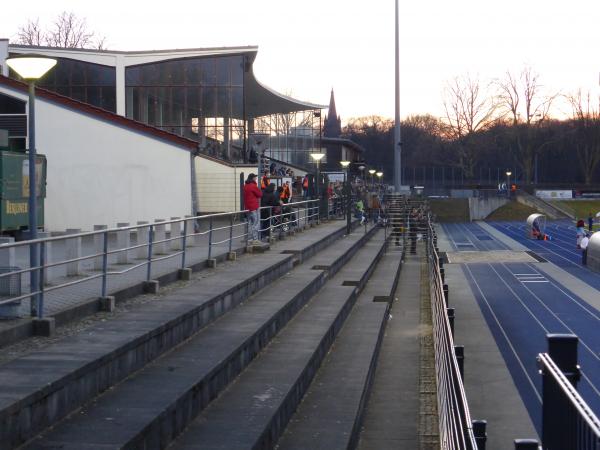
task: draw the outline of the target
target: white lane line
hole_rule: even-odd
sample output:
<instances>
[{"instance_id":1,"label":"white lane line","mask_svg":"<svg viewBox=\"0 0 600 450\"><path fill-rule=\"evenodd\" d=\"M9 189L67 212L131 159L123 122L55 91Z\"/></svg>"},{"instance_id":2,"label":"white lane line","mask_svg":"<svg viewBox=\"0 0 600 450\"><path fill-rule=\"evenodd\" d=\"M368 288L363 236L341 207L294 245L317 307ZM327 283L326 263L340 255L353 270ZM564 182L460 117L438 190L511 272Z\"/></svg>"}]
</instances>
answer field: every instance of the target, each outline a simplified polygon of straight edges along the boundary
<instances>
[{"instance_id":1,"label":"white lane line","mask_svg":"<svg viewBox=\"0 0 600 450\"><path fill-rule=\"evenodd\" d=\"M549 283L566 297L582 309L596 320L600 322L600 317L594 311L587 308L586 305L581 302L568 293L562 286L549 279L541 272L537 272L541 276L548 280ZM531 264L527 266L532 270L536 272L536 267L533 267ZM511 268L507 267L508 271Z\"/></svg>"},{"instance_id":2,"label":"white lane line","mask_svg":"<svg viewBox=\"0 0 600 450\"><path fill-rule=\"evenodd\" d=\"M577 335L565 322L561 319L539 298L537 294L532 291L526 286L523 286L545 309L559 322L571 333ZM593 357L600 361L600 357L588 346L582 338L578 336L580 343L591 353ZM507 287L514 293L502 277L490 263L489 265L492 269L502 280ZM526 309L530 312L535 319L544 329L547 333L548 331L535 316L529 308ZM503 268L505 263L502 263ZM510 272L507 268L506 270Z\"/></svg>"},{"instance_id":3,"label":"white lane line","mask_svg":"<svg viewBox=\"0 0 600 450\"><path fill-rule=\"evenodd\" d=\"M533 241L530 242L538 246L536 249L541 249L549 252L564 260L572 265L576 266L577 267L581 267L580 265L556 252L539 244L535 241L531 240ZM506 230L510 233L517 234L513 232L514 231ZM508 229L508 228L509 227L500 225L501 226ZM550 241L544 241L547 242L552 242Z\"/></svg>"},{"instance_id":4,"label":"white lane line","mask_svg":"<svg viewBox=\"0 0 600 450\"><path fill-rule=\"evenodd\" d=\"M487 298L483 292L477 281L474 276L469 266L465 264L463 267L468 271L470 276L472 280L486 304L490 312L514 355L517 361L529 383L539 401L540 404L542 404L542 398L535 385L533 381L530 377L523 363L517 353L516 350L506 332L492 308Z\"/></svg>"}]
</instances>

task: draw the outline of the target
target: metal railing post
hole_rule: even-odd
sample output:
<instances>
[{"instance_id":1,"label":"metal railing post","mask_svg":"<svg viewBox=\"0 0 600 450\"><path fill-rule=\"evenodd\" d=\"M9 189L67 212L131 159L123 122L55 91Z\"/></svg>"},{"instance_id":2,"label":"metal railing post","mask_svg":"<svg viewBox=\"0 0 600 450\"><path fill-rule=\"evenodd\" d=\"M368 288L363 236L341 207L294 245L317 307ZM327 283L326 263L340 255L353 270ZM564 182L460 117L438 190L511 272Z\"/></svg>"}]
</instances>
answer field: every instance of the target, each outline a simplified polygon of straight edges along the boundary
<instances>
[{"instance_id":1,"label":"metal railing post","mask_svg":"<svg viewBox=\"0 0 600 450\"><path fill-rule=\"evenodd\" d=\"M233 230L233 214L231 214L230 217L229 239L229 241L228 252L231 253L232 251Z\"/></svg>"},{"instance_id":2,"label":"metal railing post","mask_svg":"<svg viewBox=\"0 0 600 450\"><path fill-rule=\"evenodd\" d=\"M533 439L516 439L515 441L514 439L515 450L538 450L539 448L539 443L537 440Z\"/></svg>"},{"instance_id":3,"label":"metal railing post","mask_svg":"<svg viewBox=\"0 0 600 450\"><path fill-rule=\"evenodd\" d=\"M39 293L37 296L37 310L38 318L42 319L44 315L44 291L45 275L46 253L46 242L42 241L40 245L40 259L39 288L38 287Z\"/></svg>"},{"instance_id":4,"label":"metal railing post","mask_svg":"<svg viewBox=\"0 0 600 450\"><path fill-rule=\"evenodd\" d=\"M188 220L184 218L183 225L182 246L182 264L181 268L185 270L186 264L187 240Z\"/></svg>"},{"instance_id":5,"label":"metal railing post","mask_svg":"<svg viewBox=\"0 0 600 450\"><path fill-rule=\"evenodd\" d=\"M564 403L562 390L552 375L543 369L542 374L542 444L550 450L567 448L569 444L577 441L577 428L572 423L574 418L570 417L573 413L564 408ZM571 334L547 334L548 348L548 355L576 390L581 373L577 362L578 354L577 350L578 336Z\"/></svg>"},{"instance_id":6,"label":"metal railing post","mask_svg":"<svg viewBox=\"0 0 600 450\"><path fill-rule=\"evenodd\" d=\"M108 231L103 231L103 244L102 267L102 279L101 296L106 298L107 294L107 278L108 256Z\"/></svg>"},{"instance_id":7,"label":"metal railing post","mask_svg":"<svg viewBox=\"0 0 600 450\"><path fill-rule=\"evenodd\" d=\"M269 240L273 239L272 238L273 217L273 207L271 206L269 206L269 220L268 224L269 228Z\"/></svg>"},{"instance_id":8,"label":"metal railing post","mask_svg":"<svg viewBox=\"0 0 600 450\"><path fill-rule=\"evenodd\" d=\"M148 229L148 243L147 266L147 281L151 280L152 258L153 251L154 231L154 226L155 225L151 224Z\"/></svg>"},{"instance_id":9,"label":"metal railing post","mask_svg":"<svg viewBox=\"0 0 600 450\"><path fill-rule=\"evenodd\" d=\"M459 372L462 380L464 380L464 346L460 345L455 345L454 348L455 354L459 368Z\"/></svg>"},{"instance_id":10,"label":"metal railing post","mask_svg":"<svg viewBox=\"0 0 600 450\"><path fill-rule=\"evenodd\" d=\"M454 338L454 334L455 314L455 309L453 308L446 308L448 318L451 332L451 333Z\"/></svg>"},{"instance_id":11,"label":"metal railing post","mask_svg":"<svg viewBox=\"0 0 600 450\"><path fill-rule=\"evenodd\" d=\"M209 240L208 255L207 259L209 259L210 261L212 254L212 242L213 224L213 220L212 215L209 220Z\"/></svg>"},{"instance_id":12,"label":"metal railing post","mask_svg":"<svg viewBox=\"0 0 600 450\"><path fill-rule=\"evenodd\" d=\"M487 435L486 429L487 425L487 421L483 420L472 420L472 426L474 435L477 445L477 450L485 450L486 447Z\"/></svg>"}]
</instances>

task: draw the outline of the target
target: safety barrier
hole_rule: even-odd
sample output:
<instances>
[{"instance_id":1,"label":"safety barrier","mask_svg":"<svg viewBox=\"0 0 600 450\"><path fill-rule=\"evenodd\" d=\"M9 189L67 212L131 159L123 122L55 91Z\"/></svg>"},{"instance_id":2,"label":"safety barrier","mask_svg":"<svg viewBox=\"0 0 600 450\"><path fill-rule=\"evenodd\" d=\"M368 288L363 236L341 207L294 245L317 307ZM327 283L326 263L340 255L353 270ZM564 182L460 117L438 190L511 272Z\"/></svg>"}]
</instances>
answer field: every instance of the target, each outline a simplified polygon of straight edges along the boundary
<instances>
[{"instance_id":1,"label":"safety barrier","mask_svg":"<svg viewBox=\"0 0 600 450\"><path fill-rule=\"evenodd\" d=\"M577 348L578 344L577 336L570 334L547 334L548 352L539 354L537 359L542 381L542 448L546 450L600 450L600 420L594 413L577 391L577 384L581 375L581 370L577 362L578 356ZM538 441L531 439L520 439L515 441L515 449L519 450L538 449Z\"/></svg>"},{"instance_id":2,"label":"safety barrier","mask_svg":"<svg viewBox=\"0 0 600 450\"><path fill-rule=\"evenodd\" d=\"M472 421L464 389L462 371L463 348L454 344L452 319L449 315L447 287L444 283L443 269L437 246L437 237L430 219L428 223L427 254L429 270L435 358L440 438L440 448L447 449L472 450L485 448L485 421Z\"/></svg>"},{"instance_id":3,"label":"safety barrier","mask_svg":"<svg viewBox=\"0 0 600 450\"><path fill-rule=\"evenodd\" d=\"M0 252L13 252L21 247L39 254L39 266L25 268L11 267L0 273L0 285L29 274L34 283L29 283L29 292L3 292L0 298L0 307L17 305L23 300L30 300L30 315L39 319L45 318L44 300L47 294L94 280L101 280L95 294L107 299L109 277L123 275L138 269L146 268L145 281L152 282L152 266L162 261L179 258L179 268L184 271L188 265L188 256L193 247L203 249L203 258L210 262L214 257L215 247L232 253L234 241L245 243L248 237L248 223L242 220L246 210L163 220L158 218L154 223L140 222L136 225L122 224L116 228L98 227L97 231L87 232L74 232L61 236L43 238L0 245ZM285 222L297 227L304 226L319 219L319 205L316 199L287 204L281 214L273 214L273 207L264 207L260 210L270 209L267 230L270 235L282 230ZM67 276L65 280L48 286L47 275L63 267ZM64 248L64 257L50 259L48 253L59 242ZM93 242L92 252L82 256L81 245L82 238ZM131 246L130 238L133 231L136 235L136 244ZM81 270L84 263L88 266L89 270ZM167 226L171 232L167 238ZM117 271L118 264L124 267Z\"/></svg>"}]
</instances>

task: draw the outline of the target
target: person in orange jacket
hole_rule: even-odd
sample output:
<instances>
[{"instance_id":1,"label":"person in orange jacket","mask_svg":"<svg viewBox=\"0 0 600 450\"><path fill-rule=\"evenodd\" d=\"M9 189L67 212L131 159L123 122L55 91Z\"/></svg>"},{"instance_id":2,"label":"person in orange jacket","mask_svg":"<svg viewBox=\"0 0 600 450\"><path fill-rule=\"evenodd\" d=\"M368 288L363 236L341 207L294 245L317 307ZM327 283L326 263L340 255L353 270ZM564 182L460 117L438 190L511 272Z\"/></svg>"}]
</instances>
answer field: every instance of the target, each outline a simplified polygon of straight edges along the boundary
<instances>
[{"instance_id":1,"label":"person in orange jacket","mask_svg":"<svg viewBox=\"0 0 600 450\"><path fill-rule=\"evenodd\" d=\"M269 185L270 184L270 180L268 177L269 172L266 169L261 179L261 190L265 190Z\"/></svg>"},{"instance_id":2,"label":"person in orange jacket","mask_svg":"<svg viewBox=\"0 0 600 450\"><path fill-rule=\"evenodd\" d=\"M283 189L281 193L280 198L283 202L284 203L288 203L290 200L291 196L291 192L289 180L288 182L287 180L283 186Z\"/></svg>"}]
</instances>

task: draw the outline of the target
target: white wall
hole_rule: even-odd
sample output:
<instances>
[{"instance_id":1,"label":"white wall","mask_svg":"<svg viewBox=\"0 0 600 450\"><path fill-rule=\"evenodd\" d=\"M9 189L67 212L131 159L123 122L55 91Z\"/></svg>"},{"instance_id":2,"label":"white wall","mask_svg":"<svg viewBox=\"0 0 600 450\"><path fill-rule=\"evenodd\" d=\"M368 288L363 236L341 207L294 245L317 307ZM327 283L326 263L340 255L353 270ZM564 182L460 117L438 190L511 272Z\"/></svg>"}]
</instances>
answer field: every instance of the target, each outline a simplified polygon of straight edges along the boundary
<instances>
[{"instance_id":1,"label":"white wall","mask_svg":"<svg viewBox=\"0 0 600 450\"><path fill-rule=\"evenodd\" d=\"M189 152L178 145L154 138L115 124L46 100L38 98L36 102L36 138L38 152L46 155L48 163L47 178L47 197L45 203L45 226L47 230L58 231L70 228L93 229L93 224L104 224L114 227L118 221L134 223L139 220L167 219L173 216L182 216L191 213L191 181ZM0 85L1 92L26 100L26 94Z\"/></svg>"},{"instance_id":2,"label":"white wall","mask_svg":"<svg viewBox=\"0 0 600 450\"><path fill-rule=\"evenodd\" d=\"M240 207L239 189L240 187L240 173L244 172L244 179L251 173L258 174L256 166L237 166L237 167L226 165L200 155L195 158L196 176L196 188L199 201L199 209L201 213L238 211Z\"/></svg>"}]
</instances>

